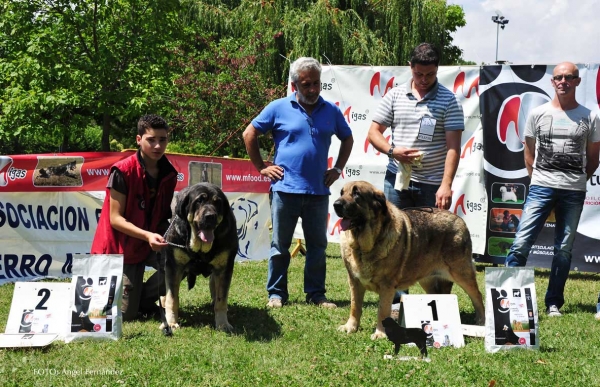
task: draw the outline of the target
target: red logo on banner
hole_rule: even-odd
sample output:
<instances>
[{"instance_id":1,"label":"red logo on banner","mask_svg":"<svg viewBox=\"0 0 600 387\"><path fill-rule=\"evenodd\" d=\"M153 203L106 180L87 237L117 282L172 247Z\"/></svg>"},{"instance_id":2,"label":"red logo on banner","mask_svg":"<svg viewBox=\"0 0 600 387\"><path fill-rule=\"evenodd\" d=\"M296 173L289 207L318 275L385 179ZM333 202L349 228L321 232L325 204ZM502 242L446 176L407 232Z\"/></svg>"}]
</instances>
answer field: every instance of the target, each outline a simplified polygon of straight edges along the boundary
<instances>
[{"instance_id":1,"label":"red logo on banner","mask_svg":"<svg viewBox=\"0 0 600 387\"><path fill-rule=\"evenodd\" d=\"M0 156L0 186L4 186L8 185L9 176L9 172L13 163L13 159L11 157L7 156Z\"/></svg>"},{"instance_id":2,"label":"red logo on banner","mask_svg":"<svg viewBox=\"0 0 600 387\"><path fill-rule=\"evenodd\" d=\"M349 106L344 112L343 110L343 115L346 119L349 124L351 121L350 117L351 111L351 106Z\"/></svg>"},{"instance_id":3,"label":"red logo on banner","mask_svg":"<svg viewBox=\"0 0 600 387\"><path fill-rule=\"evenodd\" d=\"M515 95L506 99L500 109L497 122L497 136L500 143L505 144L508 150L512 152L519 152L523 150L524 136L524 130L526 118L533 109L549 101L549 97L535 92L527 92L520 95Z\"/></svg>"},{"instance_id":4,"label":"red logo on banner","mask_svg":"<svg viewBox=\"0 0 600 387\"><path fill-rule=\"evenodd\" d=\"M385 86L384 90L382 92L381 77L381 72L376 72L373 76L370 83L370 95L375 97L375 89L379 90L378 91L378 95L383 98L388 91L394 87L394 77L390 78Z\"/></svg>"},{"instance_id":5,"label":"red logo on banner","mask_svg":"<svg viewBox=\"0 0 600 387\"><path fill-rule=\"evenodd\" d=\"M467 89L465 94L465 86L466 76L465 72L460 72L457 76L454 83L453 91L456 95L458 89L461 88L461 94L466 98L470 98L472 90L474 89L477 96L479 96L479 92L478 88L479 82L479 76L477 76Z\"/></svg>"},{"instance_id":6,"label":"red logo on banner","mask_svg":"<svg viewBox=\"0 0 600 387\"><path fill-rule=\"evenodd\" d=\"M461 159L465 158L468 149L470 155L472 152L474 141L474 137L472 137L465 143L463 151L460 157Z\"/></svg>"},{"instance_id":7,"label":"red logo on banner","mask_svg":"<svg viewBox=\"0 0 600 387\"><path fill-rule=\"evenodd\" d=\"M342 230L341 227L341 223L342 219L338 219L334 224L331 229L330 235L334 235L337 229L337 233L340 234ZM328 214L328 223L329 225L330 215L330 214Z\"/></svg>"},{"instance_id":8,"label":"red logo on banner","mask_svg":"<svg viewBox=\"0 0 600 387\"><path fill-rule=\"evenodd\" d=\"M370 147L372 147L368 139L369 138L366 138L364 144L364 153L368 153L369 146ZM377 155L379 155L382 153L373 148L373 152ZM389 135L386 137L386 141L388 141L389 143L391 135Z\"/></svg>"},{"instance_id":9,"label":"red logo on banner","mask_svg":"<svg viewBox=\"0 0 600 387\"><path fill-rule=\"evenodd\" d=\"M467 214L466 211L464 201L465 203L465 194L461 194L463 195L460 195L456 202L454 209L454 211L453 211L455 215L461 216L458 212L459 207L461 208L462 214L462 215L466 215Z\"/></svg>"}]
</instances>

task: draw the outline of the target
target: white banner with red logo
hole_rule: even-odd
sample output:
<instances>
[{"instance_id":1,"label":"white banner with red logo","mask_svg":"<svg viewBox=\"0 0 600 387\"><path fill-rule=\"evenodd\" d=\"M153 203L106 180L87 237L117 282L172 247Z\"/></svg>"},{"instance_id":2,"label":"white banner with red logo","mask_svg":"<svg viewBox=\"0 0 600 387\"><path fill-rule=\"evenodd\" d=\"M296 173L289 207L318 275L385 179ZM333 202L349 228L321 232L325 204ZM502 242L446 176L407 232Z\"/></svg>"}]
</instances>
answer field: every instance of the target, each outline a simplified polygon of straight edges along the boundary
<instances>
[{"instance_id":1,"label":"white banner with red logo","mask_svg":"<svg viewBox=\"0 0 600 387\"><path fill-rule=\"evenodd\" d=\"M407 82L412 76L409 67L324 66L321 77L322 87L321 95L326 99L338 105L353 131L354 145L351 156L339 180L332 185L328 229L329 241L338 241L340 220L332 209L333 202L346 182L354 180L366 180L382 190L388 159L387 155L378 153L368 142L367 135L372 118L383 96L394 86ZM457 94L464 110L466 128L462 136L461 160L453 186L453 204L451 210L465 219L471 231L475 253L483 253L485 245L485 233L482 232L487 210L482 172L483 153L478 96L479 66L467 66L465 67L440 67L438 73L439 82ZM335 137L330 148L329 167L333 166L338 155L340 143ZM296 230L296 237L302 238L300 226ZM389 140L391 133L389 128L383 135Z\"/></svg>"},{"instance_id":2,"label":"white banner with red logo","mask_svg":"<svg viewBox=\"0 0 600 387\"><path fill-rule=\"evenodd\" d=\"M75 153L52 155L26 155L0 156L0 284L15 281L30 280L48 277L70 277L73 255L88 253L95 233L105 193L106 183L112 164L134 153L130 151L118 153ZM239 242L238 260L261 260L268 257L270 241L269 229L270 215L268 196L269 183L259 174L248 160L171 155L167 155L179 173L177 191L192 183L207 181L220 186L226 194L236 217Z\"/></svg>"}]
</instances>

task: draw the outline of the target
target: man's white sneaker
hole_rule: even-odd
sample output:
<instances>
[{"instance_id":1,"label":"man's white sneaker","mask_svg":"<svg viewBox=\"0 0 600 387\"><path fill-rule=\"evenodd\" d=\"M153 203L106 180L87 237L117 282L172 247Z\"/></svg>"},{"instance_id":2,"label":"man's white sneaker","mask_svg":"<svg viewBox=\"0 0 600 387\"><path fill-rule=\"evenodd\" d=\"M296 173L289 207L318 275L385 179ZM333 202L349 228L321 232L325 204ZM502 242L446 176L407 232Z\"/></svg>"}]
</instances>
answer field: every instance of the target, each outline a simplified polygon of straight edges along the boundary
<instances>
[{"instance_id":1,"label":"man's white sneaker","mask_svg":"<svg viewBox=\"0 0 600 387\"><path fill-rule=\"evenodd\" d=\"M547 310L546 313L547 315L551 317L555 317L562 316L562 314L559 310L559 308L555 305L550 305Z\"/></svg>"}]
</instances>

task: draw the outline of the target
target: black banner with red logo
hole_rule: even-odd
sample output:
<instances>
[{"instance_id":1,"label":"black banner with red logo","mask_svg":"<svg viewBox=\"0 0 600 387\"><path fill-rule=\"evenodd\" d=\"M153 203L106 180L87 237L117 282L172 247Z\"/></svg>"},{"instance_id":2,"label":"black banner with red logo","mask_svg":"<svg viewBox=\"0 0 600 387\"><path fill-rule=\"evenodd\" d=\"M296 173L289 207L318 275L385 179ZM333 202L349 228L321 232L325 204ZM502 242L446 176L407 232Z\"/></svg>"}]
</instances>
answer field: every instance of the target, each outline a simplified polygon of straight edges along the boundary
<instances>
[{"instance_id":1,"label":"black banner with red logo","mask_svg":"<svg viewBox=\"0 0 600 387\"><path fill-rule=\"evenodd\" d=\"M503 264L515 237L515 233L521 219L523 206L528 193L530 180L524 162L524 139L525 123L531 110L551 100L554 94L550 81L553 66L534 65L499 66L485 66L481 69L480 84L480 109L482 116L484 151L484 171L486 191L488 196L488 212L485 254L478 259L479 261ZM532 248L526 265L538 267L551 267L552 262L555 219L552 211ZM572 270L589 271L598 271L598 265L593 259L593 249L598 247L598 239L581 234L581 224L576 237L572 260Z\"/></svg>"}]
</instances>

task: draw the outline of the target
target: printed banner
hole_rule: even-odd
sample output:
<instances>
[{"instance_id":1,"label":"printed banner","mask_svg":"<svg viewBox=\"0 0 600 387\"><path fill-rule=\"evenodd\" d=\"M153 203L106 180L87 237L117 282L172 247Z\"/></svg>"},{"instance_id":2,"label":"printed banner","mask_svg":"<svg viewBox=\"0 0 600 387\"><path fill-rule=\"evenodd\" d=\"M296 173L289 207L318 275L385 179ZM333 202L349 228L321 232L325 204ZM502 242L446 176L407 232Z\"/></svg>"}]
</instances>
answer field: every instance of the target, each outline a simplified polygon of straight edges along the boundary
<instances>
[{"instance_id":1,"label":"printed banner","mask_svg":"<svg viewBox=\"0 0 600 387\"><path fill-rule=\"evenodd\" d=\"M488 195L488 216L486 221L487 237L485 255L479 260L483 261L503 264L514 239L516 230L521 218L523 206L529 187L529 177L523 161L524 130L527 117L531 110L551 100L555 94L551 82L553 66L539 65L532 66L528 65L502 65L482 67L480 81L482 121L485 147L484 154L484 164L486 188ZM600 230L597 226L600 213L600 178L597 171L588 183L585 203L578 229L572 257L572 270L596 272L600 271ZM577 90L577 99L580 104L592 109L598 109L600 97L600 76L597 65L578 65L582 81ZM546 222L540 235L531 250L527 265L538 267L551 267L553 253L555 220L553 212Z\"/></svg>"},{"instance_id":2,"label":"printed banner","mask_svg":"<svg viewBox=\"0 0 600 387\"><path fill-rule=\"evenodd\" d=\"M462 136L461 158L453 186L453 203L450 210L464 219L469 228L473 243L473 253L481 255L479 261L503 263L519 222L529 182L523 163L523 129L528 111L554 96L550 81L552 66L452 66L439 68L438 80L458 96L464 111L466 128ZM27 280L51 276L68 277L74 255L88 253L97 223L111 165L133 153L129 151L120 153L88 152L84 153L0 156L0 283ZM339 242L339 220L332 207L344 183L354 180L365 180L382 189L388 159L369 144L367 136L372 117L384 95L393 87L411 78L410 67L324 66L321 79L322 96L338 105L353 131L354 145L351 156L338 181L332 185L327 229L329 242ZM269 235L270 213L268 198L269 182L257 172L249 161L228 158L167 155L179 173L176 191L196 182L206 181L219 185L227 195L236 216L240 246L237 259L266 259L269 255ZM573 254L573 270L600 272L600 228L594 226L600 217L600 177L596 173L590 181ZM579 65L582 81L577 90L578 102L596 110L600 100L600 77L597 64ZM550 267L554 224L551 218L533 247L528 266ZM340 142L333 137L328 163L334 166L339 150ZM295 233L295 238L303 238L300 222ZM389 139L391 135L389 128L383 135Z\"/></svg>"},{"instance_id":3,"label":"printed banner","mask_svg":"<svg viewBox=\"0 0 600 387\"><path fill-rule=\"evenodd\" d=\"M80 153L53 155L28 155L0 156L0 283L35 280L47 277L70 277L73 258L81 254L88 254L95 232L105 194L105 188L111 165L133 153L133 151L118 153ZM259 174L248 160L167 155L178 172L177 191L190 184L204 181L219 185L226 194L236 217L240 245L237 260L260 260L268 258L270 242L269 228L270 212L268 197L269 183Z\"/></svg>"},{"instance_id":4,"label":"printed banner","mask_svg":"<svg viewBox=\"0 0 600 387\"><path fill-rule=\"evenodd\" d=\"M333 209L333 203L337 198L341 189L347 181L366 180L378 188L383 190L383 182L388 161L387 155L381 154L372 147L367 138L368 130L381 100L390 89L409 80L412 75L409 67L324 66L321 78L322 87L321 96L339 106L353 132L354 146L349 160L339 180L332 185L331 192L328 229L329 242L339 242L339 219ZM487 209L482 203L485 198L481 172L482 157L476 158L482 151L481 141L475 143L474 134L480 126L479 97L478 85L479 81L479 66L439 67L438 81L455 93L462 104L465 116L465 130L462 135L462 147L460 168L453 185L453 204L451 211L465 219L470 229L475 253L482 254L485 246L485 235L480 231ZM329 154L329 168L336 164L340 143L334 136ZM303 235L300 225L296 228L295 237L302 239ZM389 128L383 135L389 140L392 134ZM290 83L288 92L293 92Z\"/></svg>"}]
</instances>

